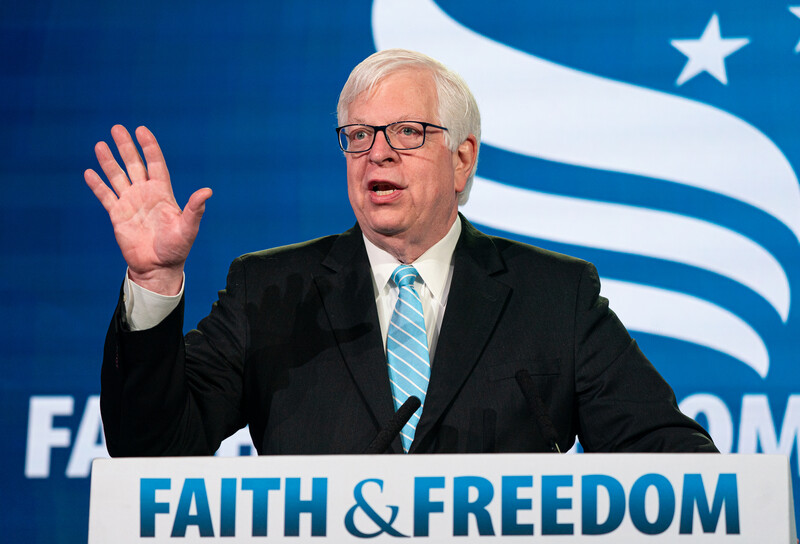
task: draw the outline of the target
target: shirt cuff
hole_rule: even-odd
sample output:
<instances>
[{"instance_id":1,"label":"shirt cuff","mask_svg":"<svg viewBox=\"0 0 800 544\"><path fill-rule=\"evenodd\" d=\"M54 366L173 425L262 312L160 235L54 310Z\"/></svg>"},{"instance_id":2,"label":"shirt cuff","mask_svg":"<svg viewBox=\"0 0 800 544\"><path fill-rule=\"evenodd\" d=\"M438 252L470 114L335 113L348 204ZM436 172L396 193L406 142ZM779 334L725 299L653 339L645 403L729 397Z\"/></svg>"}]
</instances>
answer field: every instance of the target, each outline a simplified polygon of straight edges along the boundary
<instances>
[{"instance_id":1,"label":"shirt cuff","mask_svg":"<svg viewBox=\"0 0 800 544\"><path fill-rule=\"evenodd\" d=\"M125 310L125 321L131 331L139 331L154 327L166 318L179 304L184 292L185 278L184 273L180 292L173 296L161 295L140 286L130 279L127 270L123 287L123 299Z\"/></svg>"}]
</instances>

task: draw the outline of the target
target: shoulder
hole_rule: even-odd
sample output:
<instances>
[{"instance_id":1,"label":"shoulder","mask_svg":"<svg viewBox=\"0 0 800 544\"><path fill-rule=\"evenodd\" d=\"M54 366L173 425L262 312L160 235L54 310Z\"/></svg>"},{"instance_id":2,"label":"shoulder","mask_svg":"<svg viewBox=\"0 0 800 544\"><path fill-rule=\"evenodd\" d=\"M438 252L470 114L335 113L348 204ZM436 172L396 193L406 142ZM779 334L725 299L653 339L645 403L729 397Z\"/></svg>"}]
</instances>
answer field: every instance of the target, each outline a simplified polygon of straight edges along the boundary
<instances>
[{"instance_id":1,"label":"shoulder","mask_svg":"<svg viewBox=\"0 0 800 544\"><path fill-rule=\"evenodd\" d=\"M272 248L245 254L237 258L232 264L232 268L239 267L262 270L268 269L273 271L283 269L298 271L312 269L319 266L335 267L337 262L341 261L345 262L364 252L361 232L357 226L342 233L327 236L294 244Z\"/></svg>"},{"instance_id":2,"label":"shoulder","mask_svg":"<svg viewBox=\"0 0 800 544\"><path fill-rule=\"evenodd\" d=\"M339 235L331 235L308 241L251 252L240 256L235 260L247 266L273 266L283 263L290 264L310 261L319 262L325 258Z\"/></svg>"},{"instance_id":3,"label":"shoulder","mask_svg":"<svg viewBox=\"0 0 800 544\"><path fill-rule=\"evenodd\" d=\"M517 241L495 236L488 236L507 264L512 267L517 266L528 266L537 265L547 267L555 267L567 269L575 268L582 269L591 264L579 258Z\"/></svg>"},{"instance_id":4,"label":"shoulder","mask_svg":"<svg viewBox=\"0 0 800 544\"><path fill-rule=\"evenodd\" d=\"M465 222L462 248L467 252L493 263L494 275L499 276L525 277L534 280L542 281L547 278L557 278L568 279L573 282L580 279L585 273L597 275L594 266L585 260L532 245L497 236L488 235L476 229L469 223Z\"/></svg>"}]
</instances>

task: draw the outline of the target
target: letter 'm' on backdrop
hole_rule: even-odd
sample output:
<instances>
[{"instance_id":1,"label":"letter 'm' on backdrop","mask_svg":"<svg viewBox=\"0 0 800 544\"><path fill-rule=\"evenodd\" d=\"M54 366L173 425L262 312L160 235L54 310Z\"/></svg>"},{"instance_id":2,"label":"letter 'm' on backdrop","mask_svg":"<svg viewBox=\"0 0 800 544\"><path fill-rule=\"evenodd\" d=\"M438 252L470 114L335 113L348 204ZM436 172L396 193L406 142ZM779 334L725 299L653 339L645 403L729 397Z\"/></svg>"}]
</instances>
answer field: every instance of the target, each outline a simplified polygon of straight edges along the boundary
<instances>
[{"instance_id":1,"label":"letter 'm' on backdrop","mask_svg":"<svg viewBox=\"0 0 800 544\"><path fill-rule=\"evenodd\" d=\"M344 162L334 136L336 98L352 66L379 48L404 47L427 52L460 72L472 88L483 114L483 147L472 195L462 212L481 229L587 259L598 265L605 295L657 368L672 384L683 409L707 427L722 451L790 455L797 495L800 421L800 191L797 174L800 163L800 2L695 2L509 3L445 0L318 2L96 2L45 0L9 3L0 15L0 178L4 190L0 203L0 410L2 421L0 517L10 542L87 541L90 460L105 455L97 400L103 340L125 270L106 214L82 180L83 170L96 167L92 146L116 123L152 128L166 155L178 201L182 204L195 189L209 185L214 191L188 264L186 326L191 327L209 310L232 259L243 253L346 230L355 222L346 197ZM250 448L235 441L225 445L226 453L247 454ZM488 497L478 482L464 481L475 497ZM599 532L615 519L591 519ZM479 506L464 503L464 516L474 516ZM523 530L508 519L507 530ZM490 530L503 533L499 520Z\"/></svg>"}]
</instances>

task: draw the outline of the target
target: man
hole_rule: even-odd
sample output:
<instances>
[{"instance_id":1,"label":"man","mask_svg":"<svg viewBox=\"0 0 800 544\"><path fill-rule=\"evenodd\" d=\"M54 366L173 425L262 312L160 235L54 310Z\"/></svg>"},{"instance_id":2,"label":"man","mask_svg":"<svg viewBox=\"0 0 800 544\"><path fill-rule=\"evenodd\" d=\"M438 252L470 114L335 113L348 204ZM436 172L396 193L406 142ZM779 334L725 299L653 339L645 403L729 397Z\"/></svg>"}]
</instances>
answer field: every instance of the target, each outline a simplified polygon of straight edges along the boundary
<instances>
[{"instance_id":1,"label":"man","mask_svg":"<svg viewBox=\"0 0 800 544\"><path fill-rule=\"evenodd\" d=\"M91 169L85 173L88 184L109 213L128 271L122 296L107 336L102 373L102 411L109 452L113 455L213 454L222 439L247 424L260 454L361 453L408 396L424 401L389 449L394 452L483 452L567 450L578 436L587 451L716 451L705 430L678 411L673 394L599 295L599 280L590 263L477 232L457 211L459 200L465 202L478 157L480 121L476 104L462 79L434 60L412 51L390 50L373 54L353 70L342 92L338 110L340 143L346 159L348 194L358 225L343 234L239 257L231 266L226 287L209 316L183 339L182 302L183 267L211 190L199 189L181 212L173 197L164 160L154 136L142 126L135 132L147 161L146 168L124 127L111 129L127 172L121 169L103 142L95 151L111 188Z\"/></svg>"}]
</instances>

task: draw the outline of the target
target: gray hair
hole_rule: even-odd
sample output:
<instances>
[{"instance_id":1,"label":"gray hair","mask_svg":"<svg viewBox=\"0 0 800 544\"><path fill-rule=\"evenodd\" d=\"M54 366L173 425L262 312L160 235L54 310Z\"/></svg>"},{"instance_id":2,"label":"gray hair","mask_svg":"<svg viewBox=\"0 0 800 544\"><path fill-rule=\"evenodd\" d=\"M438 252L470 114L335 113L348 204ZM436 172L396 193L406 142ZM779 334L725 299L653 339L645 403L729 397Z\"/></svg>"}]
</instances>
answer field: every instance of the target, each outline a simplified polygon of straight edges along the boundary
<instances>
[{"instance_id":1,"label":"gray hair","mask_svg":"<svg viewBox=\"0 0 800 544\"><path fill-rule=\"evenodd\" d=\"M472 134L476 137L478 149L480 145L480 115L476 101L463 78L438 61L424 54L404 49L389 49L373 53L353 69L341 92L337 107L337 118L340 125L347 124L348 106L363 92L372 90L384 78L402 69L417 68L429 70L433 76L437 92L439 123L449 128L445 135L445 142L450 150L454 151ZM459 205L467 203L478 160L469 175L464 191L459 196Z\"/></svg>"}]
</instances>

